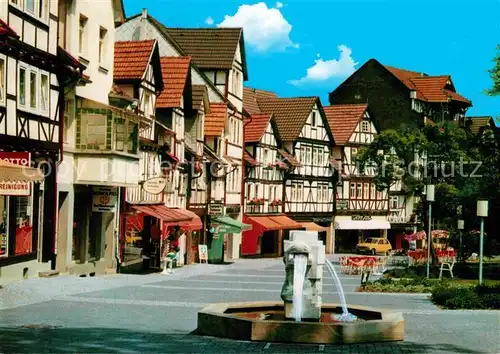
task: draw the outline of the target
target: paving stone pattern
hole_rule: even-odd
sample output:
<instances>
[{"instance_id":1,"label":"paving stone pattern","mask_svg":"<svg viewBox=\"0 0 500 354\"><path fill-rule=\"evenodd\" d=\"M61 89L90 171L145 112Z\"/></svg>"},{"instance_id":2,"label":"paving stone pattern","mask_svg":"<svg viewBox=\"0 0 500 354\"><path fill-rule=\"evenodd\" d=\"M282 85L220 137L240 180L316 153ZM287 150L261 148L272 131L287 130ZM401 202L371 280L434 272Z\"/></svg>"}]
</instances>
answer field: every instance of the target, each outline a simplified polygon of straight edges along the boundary
<instances>
[{"instance_id":1,"label":"paving stone pattern","mask_svg":"<svg viewBox=\"0 0 500 354\"><path fill-rule=\"evenodd\" d=\"M302 353L322 352L327 353L499 353L500 313L496 311L445 311L437 308L423 295L354 293L360 278L347 276L341 277L347 296L348 303L404 311L406 335L405 342L394 343L351 345L305 345L233 341L195 335L197 311L209 303L228 301L249 301L278 300L284 274L282 260L261 260L242 260L230 265L194 265L177 269L174 275L118 275L90 278L60 277L45 279L34 279L9 285L0 290L0 353L34 353L138 353L231 353L261 352ZM323 301L338 303L338 297L333 283L325 272Z\"/></svg>"}]
</instances>

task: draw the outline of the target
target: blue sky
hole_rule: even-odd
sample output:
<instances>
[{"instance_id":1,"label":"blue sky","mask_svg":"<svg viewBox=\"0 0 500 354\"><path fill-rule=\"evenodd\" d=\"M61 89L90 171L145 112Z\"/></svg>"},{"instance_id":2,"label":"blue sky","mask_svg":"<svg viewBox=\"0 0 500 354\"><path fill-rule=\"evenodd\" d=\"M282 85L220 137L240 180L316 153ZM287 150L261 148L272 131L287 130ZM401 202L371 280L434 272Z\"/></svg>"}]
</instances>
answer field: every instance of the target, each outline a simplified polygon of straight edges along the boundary
<instances>
[{"instance_id":1,"label":"blue sky","mask_svg":"<svg viewBox=\"0 0 500 354\"><path fill-rule=\"evenodd\" d=\"M472 100L474 106L468 111L467 115L500 115L500 97L488 97L482 92L492 85L487 70L493 66L496 45L500 43L500 0L303 0L261 1L217 0L213 1L195 0L125 0L126 16L134 15L146 7L149 13L169 27L190 27L241 26L245 29L246 48L249 76L248 86L276 91L281 97L319 95L324 105L328 104L328 93L338 86L349 74L371 58L375 58L384 64L434 75L450 74L458 92Z\"/></svg>"}]
</instances>

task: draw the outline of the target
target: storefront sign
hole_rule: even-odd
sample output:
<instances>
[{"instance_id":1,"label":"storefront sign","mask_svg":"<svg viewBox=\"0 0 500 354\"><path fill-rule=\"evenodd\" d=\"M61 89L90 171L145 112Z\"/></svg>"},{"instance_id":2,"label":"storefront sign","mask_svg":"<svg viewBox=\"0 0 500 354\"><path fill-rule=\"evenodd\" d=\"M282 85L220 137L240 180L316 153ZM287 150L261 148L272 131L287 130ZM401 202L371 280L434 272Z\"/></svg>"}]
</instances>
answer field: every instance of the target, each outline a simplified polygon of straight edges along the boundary
<instances>
[{"instance_id":1,"label":"storefront sign","mask_svg":"<svg viewBox=\"0 0 500 354\"><path fill-rule=\"evenodd\" d=\"M201 264L203 260L204 261L207 263L208 263L208 249L207 245L204 245L200 244L199 246L198 244L199 260Z\"/></svg>"},{"instance_id":2,"label":"storefront sign","mask_svg":"<svg viewBox=\"0 0 500 354\"><path fill-rule=\"evenodd\" d=\"M368 221L372 220L372 217L368 215L365 216L361 215L354 215L350 218L354 221Z\"/></svg>"},{"instance_id":3,"label":"storefront sign","mask_svg":"<svg viewBox=\"0 0 500 354\"><path fill-rule=\"evenodd\" d=\"M0 195L21 196L30 196L31 192L31 183L22 181L0 181ZM22 166L30 167L31 163L30 157L30 153L26 152L0 152L0 160L2 160L14 164Z\"/></svg>"},{"instance_id":4,"label":"storefront sign","mask_svg":"<svg viewBox=\"0 0 500 354\"><path fill-rule=\"evenodd\" d=\"M118 191L116 187L108 187L101 186L97 187L93 187L93 199L92 212L115 212L118 196Z\"/></svg>"},{"instance_id":5,"label":"storefront sign","mask_svg":"<svg viewBox=\"0 0 500 354\"><path fill-rule=\"evenodd\" d=\"M143 184L143 189L148 193L156 195L161 194L165 188L167 184L167 179L163 178L151 178L153 179L146 180Z\"/></svg>"},{"instance_id":6,"label":"storefront sign","mask_svg":"<svg viewBox=\"0 0 500 354\"><path fill-rule=\"evenodd\" d=\"M221 203L210 203L208 206L208 214L211 215L223 215L223 211L224 205Z\"/></svg>"}]
</instances>

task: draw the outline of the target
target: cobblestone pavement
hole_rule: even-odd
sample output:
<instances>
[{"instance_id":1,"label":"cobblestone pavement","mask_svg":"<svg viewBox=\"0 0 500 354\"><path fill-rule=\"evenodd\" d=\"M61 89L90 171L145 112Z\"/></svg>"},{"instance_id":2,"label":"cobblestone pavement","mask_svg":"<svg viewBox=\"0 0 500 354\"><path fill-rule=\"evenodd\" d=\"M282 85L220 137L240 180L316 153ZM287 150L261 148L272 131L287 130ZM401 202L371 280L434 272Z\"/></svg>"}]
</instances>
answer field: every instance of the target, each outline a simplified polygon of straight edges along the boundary
<instances>
[{"instance_id":1,"label":"cobblestone pavement","mask_svg":"<svg viewBox=\"0 0 500 354\"><path fill-rule=\"evenodd\" d=\"M405 318L406 337L404 342L396 343L353 345L302 345L233 341L199 336L195 335L197 311L210 302L278 300L284 273L281 260L260 260L242 260L230 265L196 265L180 268L172 275L119 275L89 278L61 277L45 279L34 279L9 285L0 290L0 353L18 352L127 353L166 352L171 353L212 352L291 352L388 353L500 353L500 313L493 311L443 311L434 306L425 295L354 293L360 278L341 276L348 303L402 311ZM338 297L333 284L325 271L323 301L338 303Z\"/></svg>"}]
</instances>

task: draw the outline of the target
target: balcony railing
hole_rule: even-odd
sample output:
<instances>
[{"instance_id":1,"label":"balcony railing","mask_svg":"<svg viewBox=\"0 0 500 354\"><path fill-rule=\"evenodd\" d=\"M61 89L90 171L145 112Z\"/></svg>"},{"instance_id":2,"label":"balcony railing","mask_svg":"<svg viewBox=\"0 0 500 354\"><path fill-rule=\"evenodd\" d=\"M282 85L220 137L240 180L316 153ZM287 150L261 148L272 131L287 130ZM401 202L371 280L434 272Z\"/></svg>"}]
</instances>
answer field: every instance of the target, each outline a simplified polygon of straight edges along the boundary
<instances>
[{"instance_id":1,"label":"balcony railing","mask_svg":"<svg viewBox=\"0 0 500 354\"><path fill-rule=\"evenodd\" d=\"M104 108L78 108L76 115L76 149L80 151L89 152L116 152L137 155L139 139L138 128L140 117L134 114L110 107Z\"/></svg>"}]
</instances>

